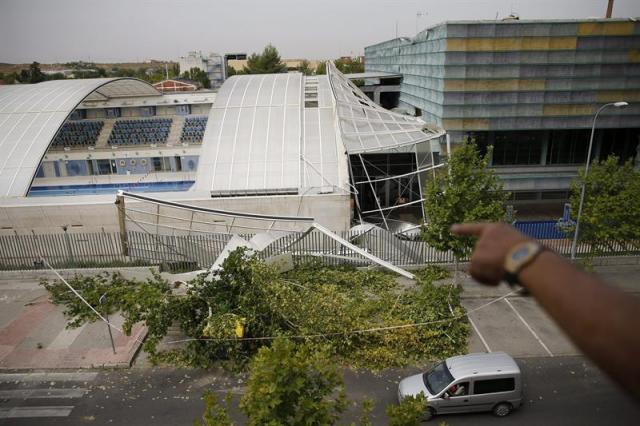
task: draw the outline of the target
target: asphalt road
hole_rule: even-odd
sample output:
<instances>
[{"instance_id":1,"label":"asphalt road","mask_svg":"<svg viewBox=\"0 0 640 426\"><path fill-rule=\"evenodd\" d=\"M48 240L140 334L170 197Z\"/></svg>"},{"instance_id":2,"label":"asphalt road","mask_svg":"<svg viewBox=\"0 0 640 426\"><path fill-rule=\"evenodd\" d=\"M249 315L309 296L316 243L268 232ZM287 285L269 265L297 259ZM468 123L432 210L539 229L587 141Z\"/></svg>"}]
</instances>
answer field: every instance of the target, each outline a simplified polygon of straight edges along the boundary
<instances>
[{"instance_id":1,"label":"asphalt road","mask_svg":"<svg viewBox=\"0 0 640 426\"><path fill-rule=\"evenodd\" d=\"M221 371L209 372L200 370L135 368L130 370L100 371L96 373L85 372L26 373L16 376L0 373L0 425L47 425L51 424L80 425L190 425L203 413L204 405L200 398L206 388L223 395L229 392L234 393L236 402L244 390L244 378ZM633 402L581 357L518 358L523 373L525 392L524 406L506 418L498 419L489 414L473 414L438 416L429 424L468 425L602 425L606 424L637 425L640 417L640 404ZM360 413L358 403L366 397L376 400L373 415L374 424L388 424L384 410L387 404L394 403L398 381L406 375L415 373L416 369L386 371L378 375L365 372L345 371L345 380L349 399L357 402L345 413L342 424L357 420ZM243 424L245 420L236 408L232 414L238 424ZM42 417L15 418L17 416L34 414Z\"/></svg>"}]
</instances>

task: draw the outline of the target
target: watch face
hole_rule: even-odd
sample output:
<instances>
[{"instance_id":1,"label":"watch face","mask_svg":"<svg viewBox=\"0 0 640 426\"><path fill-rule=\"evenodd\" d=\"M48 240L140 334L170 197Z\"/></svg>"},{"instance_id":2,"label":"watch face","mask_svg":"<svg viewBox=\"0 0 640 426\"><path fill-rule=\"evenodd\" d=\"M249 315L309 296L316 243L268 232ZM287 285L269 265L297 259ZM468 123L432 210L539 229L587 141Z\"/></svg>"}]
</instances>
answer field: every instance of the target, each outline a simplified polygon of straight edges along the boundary
<instances>
[{"instance_id":1,"label":"watch face","mask_svg":"<svg viewBox=\"0 0 640 426\"><path fill-rule=\"evenodd\" d=\"M513 252L512 257L513 261L518 261L523 258L526 257L529 252L529 247L525 246L520 248Z\"/></svg>"}]
</instances>

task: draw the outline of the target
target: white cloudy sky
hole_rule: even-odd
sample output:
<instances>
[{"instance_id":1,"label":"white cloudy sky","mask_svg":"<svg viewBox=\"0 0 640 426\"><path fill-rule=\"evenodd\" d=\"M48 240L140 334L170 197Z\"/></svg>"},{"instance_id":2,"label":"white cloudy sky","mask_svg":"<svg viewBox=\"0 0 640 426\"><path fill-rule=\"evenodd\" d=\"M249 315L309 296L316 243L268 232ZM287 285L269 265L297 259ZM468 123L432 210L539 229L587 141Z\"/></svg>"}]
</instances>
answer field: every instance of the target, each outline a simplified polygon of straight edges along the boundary
<instances>
[{"instance_id":1,"label":"white cloudy sky","mask_svg":"<svg viewBox=\"0 0 640 426\"><path fill-rule=\"evenodd\" d=\"M37 61L45 63L78 60L101 62L154 59L176 59L190 50L214 51L219 53L260 51L269 41L278 48L283 57L321 59L353 54L362 54L365 46L394 37L397 22L399 36L415 35L416 26L422 28L447 20L496 19L516 12L522 19L604 17L608 0L259 0L0 0L0 62L15 63ZM614 17L640 17L640 0L615 0Z\"/></svg>"}]
</instances>

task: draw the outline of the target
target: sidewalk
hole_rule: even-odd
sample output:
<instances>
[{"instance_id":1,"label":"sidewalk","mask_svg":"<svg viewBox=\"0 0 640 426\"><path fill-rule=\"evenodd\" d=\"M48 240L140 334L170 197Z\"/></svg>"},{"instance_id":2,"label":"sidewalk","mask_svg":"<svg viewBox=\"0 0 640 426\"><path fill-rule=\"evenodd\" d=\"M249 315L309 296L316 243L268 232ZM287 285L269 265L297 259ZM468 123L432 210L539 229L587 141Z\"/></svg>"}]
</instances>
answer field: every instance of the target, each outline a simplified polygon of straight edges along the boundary
<instances>
[{"instance_id":1,"label":"sidewalk","mask_svg":"<svg viewBox=\"0 0 640 426\"><path fill-rule=\"evenodd\" d=\"M42 368L69 369L103 367L128 367L131 363L146 333L146 329L141 326L134 327L131 336L124 336L116 330L112 330L116 351L114 356L106 324L102 322L88 324L76 329L67 329L62 307L55 306L49 302L47 292L33 279L0 278L0 369L25 369ZM109 319L119 328L123 321L121 317L115 316Z\"/></svg>"}]
</instances>

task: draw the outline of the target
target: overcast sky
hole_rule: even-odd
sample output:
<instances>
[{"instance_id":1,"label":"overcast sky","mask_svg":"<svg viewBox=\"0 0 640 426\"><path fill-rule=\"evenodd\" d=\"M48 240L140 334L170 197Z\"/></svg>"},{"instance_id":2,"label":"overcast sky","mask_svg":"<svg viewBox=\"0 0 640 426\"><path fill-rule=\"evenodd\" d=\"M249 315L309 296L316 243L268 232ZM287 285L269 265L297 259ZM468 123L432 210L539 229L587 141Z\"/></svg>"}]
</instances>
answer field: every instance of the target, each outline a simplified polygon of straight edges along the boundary
<instances>
[{"instance_id":1,"label":"overcast sky","mask_svg":"<svg viewBox=\"0 0 640 426\"><path fill-rule=\"evenodd\" d=\"M516 12L522 19L604 17L608 0L312 0L22 0L0 0L0 62L19 63L37 61L44 63L80 60L99 62L138 61L149 59L175 59L191 50L222 53L259 51L268 43L274 44L284 58L322 59L354 54L362 54L365 46L393 38L396 32L396 22L399 36L414 36L417 26L421 29L448 20L496 19ZM640 0L615 0L613 17L640 17Z\"/></svg>"}]
</instances>

